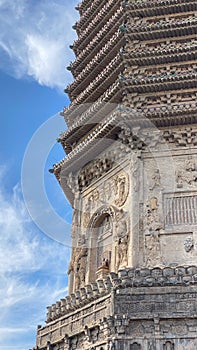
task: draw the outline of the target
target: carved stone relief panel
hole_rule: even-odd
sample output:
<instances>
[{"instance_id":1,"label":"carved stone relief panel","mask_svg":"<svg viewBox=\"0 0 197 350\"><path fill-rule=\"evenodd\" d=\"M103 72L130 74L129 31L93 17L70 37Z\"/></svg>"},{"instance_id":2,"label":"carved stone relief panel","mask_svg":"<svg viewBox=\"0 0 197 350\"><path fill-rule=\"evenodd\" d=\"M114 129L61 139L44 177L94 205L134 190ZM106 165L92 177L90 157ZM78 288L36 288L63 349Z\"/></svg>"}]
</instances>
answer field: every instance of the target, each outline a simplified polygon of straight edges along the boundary
<instances>
[{"instance_id":1,"label":"carved stone relief panel","mask_svg":"<svg viewBox=\"0 0 197 350\"><path fill-rule=\"evenodd\" d=\"M180 155L180 152L173 150L173 164L174 169L171 169L170 162L168 167L166 167L166 160L171 157L168 153L160 155L161 160L157 163L157 158L153 159L150 154L144 157L144 202L146 201L144 224L145 228L145 236L144 241L146 260L146 266L162 266L166 264L195 263L196 257L196 234L194 235L197 225L197 167L197 157L191 152L188 157L188 150L185 150L185 154Z\"/></svg>"},{"instance_id":2,"label":"carved stone relief panel","mask_svg":"<svg viewBox=\"0 0 197 350\"><path fill-rule=\"evenodd\" d=\"M174 335L183 336L190 333L189 332L189 331L186 319L174 319L176 320L161 321L160 325L161 327L161 333L169 337L169 335L173 334Z\"/></svg>"},{"instance_id":3,"label":"carved stone relief panel","mask_svg":"<svg viewBox=\"0 0 197 350\"><path fill-rule=\"evenodd\" d=\"M187 334L188 333L187 328L187 323L186 325L185 320L181 320L183 321L174 321L172 325L172 333L176 335L182 336Z\"/></svg>"}]
</instances>

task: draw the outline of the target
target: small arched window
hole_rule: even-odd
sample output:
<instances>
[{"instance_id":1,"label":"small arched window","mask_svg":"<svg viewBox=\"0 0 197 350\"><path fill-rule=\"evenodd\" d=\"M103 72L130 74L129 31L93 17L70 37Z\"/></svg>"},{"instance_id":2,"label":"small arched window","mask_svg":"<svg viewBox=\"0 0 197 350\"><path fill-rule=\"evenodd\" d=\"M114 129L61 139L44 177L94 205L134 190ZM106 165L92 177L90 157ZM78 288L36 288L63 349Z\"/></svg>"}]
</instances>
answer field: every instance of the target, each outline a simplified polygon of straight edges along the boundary
<instances>
[{"instance_id":1,"label":"small arched window","mask_svg":"<svg viewBox=\"0 0 197 350\"><path fill-rule=\"evenodd\" d=\"M170 341L168 341L164 344L163 349L164 350L174 350L174 344Z\"/></svg>"},{"instance_id":2,"label":"small arched window","mask_svg":"<svg viewBox=\"0 0 197 350\"><path fill-rule=\"evenodd\" d=\"M141 345L136 342L130 345L130 350L142 350Z\"/></svg>"}]
</instances>

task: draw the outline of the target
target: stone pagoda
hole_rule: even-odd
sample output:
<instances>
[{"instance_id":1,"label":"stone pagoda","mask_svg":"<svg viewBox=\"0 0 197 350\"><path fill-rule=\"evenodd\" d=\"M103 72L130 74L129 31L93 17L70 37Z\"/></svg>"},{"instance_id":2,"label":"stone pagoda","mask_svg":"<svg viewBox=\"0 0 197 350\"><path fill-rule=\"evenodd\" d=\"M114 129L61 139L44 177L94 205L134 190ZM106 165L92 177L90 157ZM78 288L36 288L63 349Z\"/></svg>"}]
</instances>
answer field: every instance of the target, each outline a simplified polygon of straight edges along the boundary
<instances>
[{"instance_id":1,"label":"stone pagoda","mask_svg":"<svg viewBox=\"0 0 197 350\"><path fill-rule=\"evenodd\" d=\"M69 295L47 308L46 325L38 326L36 349L47 350L197 350L197 344L197 0L83 0L77 7L81 19L72 27L77 30L78 38L72 45L76 58L68 68L75 78L65 91L70 96L71 104L61 112L69 128L58 138L66 153L65 159L53 166L53 171L73 208L72 241L71 259L68 271L69 277Z\"/></svg>"}]
</instances>

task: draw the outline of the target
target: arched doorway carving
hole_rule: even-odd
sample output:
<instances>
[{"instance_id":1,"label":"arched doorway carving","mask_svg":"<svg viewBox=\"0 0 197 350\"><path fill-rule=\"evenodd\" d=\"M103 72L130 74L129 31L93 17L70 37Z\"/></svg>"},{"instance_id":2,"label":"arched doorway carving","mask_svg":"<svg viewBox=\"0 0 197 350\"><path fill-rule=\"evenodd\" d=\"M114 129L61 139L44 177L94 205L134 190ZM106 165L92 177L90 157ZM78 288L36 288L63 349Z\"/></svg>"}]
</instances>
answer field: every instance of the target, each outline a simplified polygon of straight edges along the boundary
<instances>
[{"instance_id":1,"label":"arched doorway carving","mask_svg":"<svg viewBox=\"0 0 197 350\"><path fill-rule=\"evenodd\" d=\"M112 206L108 207L109 206L102 206L95 212L90 220L89 225L87 229L87 235L89 238L89 271L88 282L93 282L96 278L96 272L102 265L109 268L109 273L112 267L111 265L113 250L113 241L114 225L117 209Z\"/></svg>"}]
</instances>

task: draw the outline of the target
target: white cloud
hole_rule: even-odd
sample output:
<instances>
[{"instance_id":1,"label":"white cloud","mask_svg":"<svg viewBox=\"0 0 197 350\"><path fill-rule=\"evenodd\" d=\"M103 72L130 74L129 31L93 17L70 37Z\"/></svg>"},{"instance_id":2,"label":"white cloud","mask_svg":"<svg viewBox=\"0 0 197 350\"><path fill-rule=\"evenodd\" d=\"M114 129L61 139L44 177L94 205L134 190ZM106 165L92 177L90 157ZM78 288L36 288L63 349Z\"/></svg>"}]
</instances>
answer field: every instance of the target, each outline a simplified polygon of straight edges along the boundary
<instances>
[{"instance_id":1,"label":"white cloud","mask_svg":"<svg viewBox=\"0 0 197 350\"><path fill-rule=\"evenodd\" d=\"M36 2L32 0L0 0L0 51L2 58L0 64L0 68L8 73L13 75L18 78L31 77L36 80L39 84L51 87L56 87L62 90L68 82L72 79L70 73L67 72L65 68L73 58L72 51L67 47L72 43L75 38L75 33L71 28L77 18L77 12L74 8L78 1L74 0L68 3L66 0L44 0Z\"/></svg>"},{"instance_id":2,"label":"white cloud","mask_svg":"<svg viewBox=\"0 0 197 350\"><path fill-rule=\"evenodd\" d=\"M16 349L25 350L35 345L35 333L37 324L43 323L45 318L46 307L67 294L66 273L69 257L69 252L67 248L48 238L38 231L29 217L24 205L18 185L14 187L12 193L5 193L2 184L3 178L6 174L4 169L0 167L0 275L0 349L12 349L14 343Z\"/></svg>"}]
</instances>

